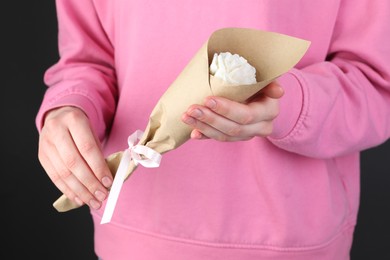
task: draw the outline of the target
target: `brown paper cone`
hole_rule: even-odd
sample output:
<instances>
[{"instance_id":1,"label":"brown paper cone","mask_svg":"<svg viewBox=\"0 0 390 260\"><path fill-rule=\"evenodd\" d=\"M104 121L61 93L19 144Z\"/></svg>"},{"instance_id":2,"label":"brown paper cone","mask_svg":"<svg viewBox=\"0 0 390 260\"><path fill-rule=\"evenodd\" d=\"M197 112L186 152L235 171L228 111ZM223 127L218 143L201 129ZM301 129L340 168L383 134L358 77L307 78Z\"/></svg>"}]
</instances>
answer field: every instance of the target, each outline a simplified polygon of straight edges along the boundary
<instances>
[{"instance_id":1,"label":"brown paper cone","mask_svg":"<svg viewBox=\"0 0 390 260\"><path fill-rule=\"evenodd\" d=\"M214 32L204 44L162 96L152 111L147 125L139 144L149 147L162 154L178 147L189 139L192 128L180 121L182 114L193 104L202 104L205 98L212 95L225 97L238 102L243 102L280 76L295 66L303 56L310 45L309 41L277 33L245 28L224 28ZM244 57L256 70L257 84L242 86L226 86L223 81L210 76L209 68L213 55L222 52L230 52ZM79 206L72 202L63 195L53 205L59 211L66 211ZM122 151L106 159L114 176L118 166ZM136 167L131 165L126 176L126 180Z\"/></svg>"}]
</instances>

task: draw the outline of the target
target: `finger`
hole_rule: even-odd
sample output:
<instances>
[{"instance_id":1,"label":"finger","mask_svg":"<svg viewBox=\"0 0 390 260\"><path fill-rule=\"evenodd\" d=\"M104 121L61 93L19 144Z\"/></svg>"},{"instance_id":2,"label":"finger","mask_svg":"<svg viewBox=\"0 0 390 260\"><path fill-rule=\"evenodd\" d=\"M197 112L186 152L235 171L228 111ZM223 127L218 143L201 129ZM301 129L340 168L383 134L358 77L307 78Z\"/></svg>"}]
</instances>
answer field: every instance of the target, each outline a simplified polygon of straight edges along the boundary
<instances>
[{"instance_id":1,"label":"finger","mask_svg":"<svg viewBox=\"0 0 390 260\"><path fill-rule=\"evenodd\" d=\"M41 149L42 145L41 144L38 153L39 160L42 166L49 178L62 193L69 199L75 201L78 205L82 206L84 203L77 196L66 184L61 178L53 164L51 163L51 159L43 152L41 151L43 150L47 151L51 158L55 154L55 150L51 149L46 145L45 144L45 149ZM39 142L42 143L44 142Z\"/></svg>"},{"instance_id":2,"label":"finger","mask_svg":"<svg viewBox=\"0 0 390 260\"><path fill-rule=\"evenodd\" d=\"M76 146L82 157L85 161L98 180L107 188L111 187L112 181L112 176L100 147L100 143L98 139L92 130L90 126L88 121L80 121L77 126L73 125L70 125L70 132ZM86 129L83 131L78 131L78 129ZM100 188L104 190L103 186L98 188Z\"/></svg>"},{"instance_id":3,"label":"finger","mask_svg":"<svg viewBox=\"0 0 390 260\"><path fill-rule=\"evenodd\" d=\"M194 129L192 130L190 135L191 139L197 139L199 140L210 139L197 129Z\"/></svg>"},{"instance_id":4,"label":"finger","mask_svg":"<svg viewBox=\"0 0 390 260\"><path fill-rule=\"evenodd\" d=\"M246 104L243 104L236 102L220 97L207 97L204 102L205 106L214 112L238 124L248 124L252 123L256 120L255 116ZM201 106L192 106L188 111L190 115L200 119L204 117L197 116L197 110L200 110L202 116L208 111Z\"/></svg>"},{"instance_id":5,"label":"finger","mask_svg":"<svg viewBox=\"0 0 390 260\"><path fill-rule=\"evenodd\" d=\"M80 154L69 133L63 134L55 140L61 140L56 147L58 156L53 156L52 160L60 176L66 183L77 195L82 201L96 209L100 207L100 203L97 201L103 201L107 195L107 191L103 186L96 178L93 173Z\"/></svg>"},{"instance_id":6,"label":"finger","mask_svg":"<svg viewBox=\"0 0 390 260\"><path fill-rule=\"evenodd\" d=\"M191 133L191 138L194 139L212 139L223 142L238 141L248 140L253 137L247 136L235 136L229 135L223 132L222 132L215 128L198 120L194 119L193 123L194 121L193 127L196 127L195 128Z\"/></svg>"},{"instance_id":7,"label":"finger","mask_svg":"<svg viewBox=\"0 0 390 260\"><path fill-rule=\"evenodd\" d=\"M77 176L72 173L67 167L60 158L56 156L55 159L52 160L55 168L58 175L59 180L63 181L66 185L65 189L67 187L76 195L74 196L78 198L84 203L95 209L99 209L101 205L100 201L102 200L96 198L87 188L77 177ZM65 195L67 191L65 190Z\"/></svg>"},{"instance_id":8,"label":"finger","mask_svg":"<svg viewBox=\"0 0 390 260\"><path fill-rule=\"evenodd\" d=\"M251 138L247 131L248 127L243 125L240 125L226 118L222 117L207 109L201 109L195 108L192 110L190 109L188 113L183 114L182 120L186 123L198 131L193 131L191 137L196 139L200 139L204 138L203 136L217 140L222 141L229 141L246 140Z\"/></svg>"},{"instance_id":9,"label":"finger","mask_svg":"<svg viewBox=\"0 0 390 260\"><path fill-rule=\"evenodd\" d=\"M207 97L205 101L205 105L211 110L216 113L238 124L242 125L253 124L262 121L272 120L277 116L279 112L278 101L267 97L262 97L247 104L240 103L223 98L219 97ZM202 112L206 112L204 108L198 105L194 105L189 108L189 112L194 109L198 109L202 111Z\"/></svg>"},{"instance_id":10,"label":"finger","mask_svg":"<svg viewBox=\"0 0 390 260\"><path fill-rule=\"evenodd\" d=\"M277 99L282 97L284 93L284 91L283 89L278 82L274 81L273 81L265 87L260 91L261 94L267 96L271 98Z\"/></svg>"},{"instance_id":11,"label":"finger","mask_svg":"<svg viewBox=\"0 0 390 260\"><path fill-rule=\"evenodd\" d=\"M194 118L188 119L191 121L190 125L195 128L191 133L191 139L204 139L211 138L220 141L241 141L248 140L256 136L263 137L267 136L271 134L273 129L273 120L266 120L258 122L254 124L244 125L236 125L229 129L228 123L224 126L220 126L214 127L210 125L198 120ZM185 121L185 117L188 115L184 115L183 117Z\"/></svg>"}]
</instances>

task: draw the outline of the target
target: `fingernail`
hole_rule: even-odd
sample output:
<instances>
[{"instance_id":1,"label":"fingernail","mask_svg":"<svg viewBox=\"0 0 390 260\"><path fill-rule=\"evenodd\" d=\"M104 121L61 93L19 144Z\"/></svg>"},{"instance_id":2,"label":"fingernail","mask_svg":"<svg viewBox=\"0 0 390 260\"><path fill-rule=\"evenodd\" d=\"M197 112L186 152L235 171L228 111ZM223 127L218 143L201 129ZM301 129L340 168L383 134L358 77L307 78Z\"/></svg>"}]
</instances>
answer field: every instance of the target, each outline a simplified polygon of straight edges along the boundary
<instances>
[{"instance_id":1,"label":"fingernail","mask_svg":"<svg viewBox=\"0 0 390 260\"><path fill-rule=\"evenodd\" d=\"M202 115L202 111L198 109L195 109L191 111L190 114L192 116L196 118L200 117Z\"/></svg>"},{"instance_id":2,"label":"fingernail","mask_svg":"<svg viewBox=\"0 0 390 260\"><path fill-rule=\"evenodd\" d=\"M192 118L188 116L185 116L183 120L186 124L190 124L190 125L194 124L195 120Z\"/></svg>"},{"instance_id":3,"label":"fingernail","mask_svg":"<svg viewBox=\"0 0 390 260\"><path fill-rule=\"evenodd\" d=\"M215 100L213 99L208 99L205 103L206 106L212 109L216 108L216 104L217 105Z\"/></svg>"},{"instance_id":4,"label":"fingernail","mask_svg":"<svg viewBox=\"0 0 390 260\"><path fill-rule=\"evenodd\" d=\"M104 201L106 197L106 196L102 191L98 190L96 192L95 190L95 195L98 200L100 201Z\"/></svg>"},{"instance_id":5,"label":"fingernail","mask_svg":"<svg viewBox=\"0 0 390 260\"><path fill-rule=\"evenodd\" d=\"M192 131L191 134L191 138L194 139L201 139L202 138L202 134L200 132L196 131Z\"/></svg>"},{"instance_id":6,"label":"fingernail","mask_svg":"<svg viewBox=\"0 0 390 260\"><path fill-rule=\"evenodd\" d=\"M99 209L100 207L100 203L93 199L89 201L91 202L89 203L92 208L95 209Z\"/></svg>"},{"instance_id":7,"label":"fingernail","mask_svg":"<svg viewBox=\"0 0 390 260\"><path fill-rule=\"evenodd\" d=\"M112 183L112 181L109 177L105 176L107 177L103 177L102 181L103 185L107 188L111 187Z\"/></svg>"},{"instance_id":8,"label":"fingernail","mask_svg":"<svg viewBox=\"0 0 390 260\"><path fill-rule=\"evenodd\" d=\"M80 206L84 205L83 204L83 202L77 197L74 198L74 199L76 203Z\"/></svg>"}]
</instances>

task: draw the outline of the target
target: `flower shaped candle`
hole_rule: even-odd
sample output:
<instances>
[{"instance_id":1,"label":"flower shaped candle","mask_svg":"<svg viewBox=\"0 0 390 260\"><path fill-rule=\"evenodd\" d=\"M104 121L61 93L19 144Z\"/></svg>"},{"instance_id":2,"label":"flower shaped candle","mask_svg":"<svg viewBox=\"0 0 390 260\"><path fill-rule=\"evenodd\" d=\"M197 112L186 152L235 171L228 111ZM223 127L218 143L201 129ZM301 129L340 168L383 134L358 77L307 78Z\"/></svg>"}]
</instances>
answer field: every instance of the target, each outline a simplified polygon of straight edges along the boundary
<instances>
[{"instance_id":1,"label":"flower shaped candle","mask_svg":"<svg viewBox=\"0 0 390 260\"><path fill-rule=\"evenodd\" d=\"M251 65L248 62L245 58L237 54L232 54L229 52L223 52L218 54L216 53L214 54L213 59L210 66L210 74L223 80L233 85L248 85L256 83L256 69Z\"/></svg>"}]
</instances>

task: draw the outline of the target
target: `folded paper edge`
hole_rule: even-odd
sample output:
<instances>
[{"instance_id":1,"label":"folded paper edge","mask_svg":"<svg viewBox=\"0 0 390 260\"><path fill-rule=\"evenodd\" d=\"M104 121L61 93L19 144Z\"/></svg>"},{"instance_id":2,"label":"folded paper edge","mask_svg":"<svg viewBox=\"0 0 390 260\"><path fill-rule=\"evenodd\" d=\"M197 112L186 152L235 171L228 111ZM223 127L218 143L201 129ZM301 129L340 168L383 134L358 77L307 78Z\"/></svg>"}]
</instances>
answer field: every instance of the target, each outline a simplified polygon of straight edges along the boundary
<instances>
[{"instance_id":1,"label":"folded paper edge","mask_svg":"<svg viewBox=\"0 0 390 260\"><path fill-rule=\"evenodd\" d=\"M231 37L236 40L241 38L236 38L238 33L247 33L250 35L255 34L272 36L272 38L284 41L284 45L288 43L289 45L294 44L296 49L290 49L295 55L295 59L291 63L287 65L277 73L268 78L264 80L258 80L258 82L253 85L265 82L270 82L276 79L294 67L302 58L305 55L311 44L311 41L293 36L281 33L271 31L267 31L254 28L234 27L224 27L216 30L211 34L206 43L206 53L209 66L211 61L210 58L214 55L215 51L211 50L213 41L219 37L225 38L227 36ZM250 61L250 57L245 56L240 53L240 55L247 59L250 64L255 67L257 72L261 71L254 63ZM258 78L258 74L256 72L256 78ZM220 42L226 42L225 40ZM226 50L220 50L223 51L228 51Z\"/></svg>"}]
</instances>

